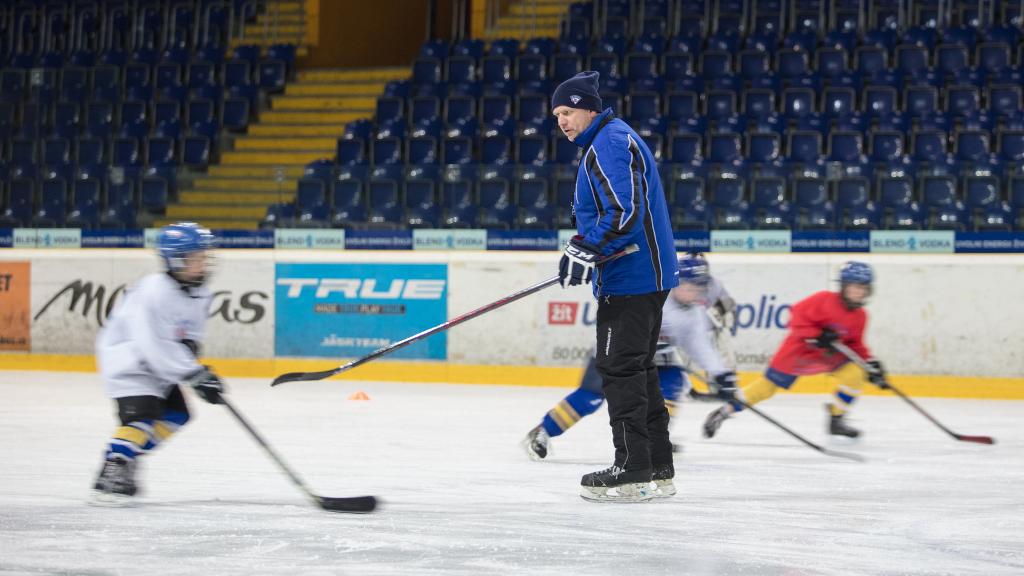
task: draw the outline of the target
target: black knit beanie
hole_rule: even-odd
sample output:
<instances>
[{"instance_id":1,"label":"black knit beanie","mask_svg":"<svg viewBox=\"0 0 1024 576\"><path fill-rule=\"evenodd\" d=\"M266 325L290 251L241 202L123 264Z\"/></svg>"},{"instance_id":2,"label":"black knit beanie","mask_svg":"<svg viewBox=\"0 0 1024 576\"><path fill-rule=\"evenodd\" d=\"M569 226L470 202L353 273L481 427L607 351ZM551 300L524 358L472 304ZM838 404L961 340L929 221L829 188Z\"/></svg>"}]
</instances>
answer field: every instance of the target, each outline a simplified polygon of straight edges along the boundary
<instances>
[{"instance_id":1,"label":"black knit beanie","mask_svg":"<svg viewBox=\"0 0 1024 576\"><path fill-rule=\"evenodd\" d=\"M552 109L562 106L599 112L603 110L601 97L599 95L599 73L595 71L585 71L577 74L561 83L554 91L551 100Z\"/></svg>"}]
</instances>

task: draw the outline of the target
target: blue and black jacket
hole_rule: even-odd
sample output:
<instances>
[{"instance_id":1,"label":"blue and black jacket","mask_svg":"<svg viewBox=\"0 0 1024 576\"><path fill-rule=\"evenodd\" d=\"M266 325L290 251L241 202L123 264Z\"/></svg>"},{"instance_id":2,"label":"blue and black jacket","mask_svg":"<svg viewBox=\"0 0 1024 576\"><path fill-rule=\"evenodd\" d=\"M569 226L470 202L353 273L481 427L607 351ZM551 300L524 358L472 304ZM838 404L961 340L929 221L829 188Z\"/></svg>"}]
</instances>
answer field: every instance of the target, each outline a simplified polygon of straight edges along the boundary
<instances>
[{"instance_id":1,"label":"blue and black jacket","mask_svg":"<svg viewBox=\"0 0 1024 576\"><path fill-rule=\"evenodd\" d=\"M594 118L590 126L578 135L574 142L583 149L577 176L574 205L577 230L587 243L598 248L602 255L610 255L633 243L639 246L639 252L622 257L599 268L593 284L594 296L643 294L671 289L678 284L675 249L666 199L653 155L642 138L608 108Z\"/></svg>"}]
</instances>

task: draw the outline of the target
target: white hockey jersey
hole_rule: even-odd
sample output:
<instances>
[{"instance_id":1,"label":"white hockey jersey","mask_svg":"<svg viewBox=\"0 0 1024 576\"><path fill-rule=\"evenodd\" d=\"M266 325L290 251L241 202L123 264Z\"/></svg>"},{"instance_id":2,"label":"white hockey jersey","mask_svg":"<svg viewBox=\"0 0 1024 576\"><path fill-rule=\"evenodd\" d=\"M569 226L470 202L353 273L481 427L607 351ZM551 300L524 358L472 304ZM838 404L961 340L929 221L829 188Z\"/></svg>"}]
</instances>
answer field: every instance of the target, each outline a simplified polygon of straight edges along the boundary
<instances>
[{"instance_id":1,"label":"white hockey jersey","mask_svg":"<svg viewBox=\"0 0 1024 576\"><path fill-rule=\"evenodd\" d=\"M720 355L713 347L711 327L705 307L698 305L684 306L670 296L664 306L658 350L654 362L660 366L669 366L686 367L686 361L679 353L679 348L683 351L712 377L729 370L725 365Z\"/></svg>"},{"instance_id":2,"label":"white hockey jersey","mask_svg":"<svg viewBox=\"0 0 1024 576\"><path fill-rule=\"evenodd\" d=\"M166 398L172 387L188 376L201 369L201 365L182 341L186 339L200 343L203 337L212 295L205 287L185 289L166 273L154 273L143 278L125 292L96 338L97 363L108 394L112 398L146 395Z\"/></svg>"}]
</instances>

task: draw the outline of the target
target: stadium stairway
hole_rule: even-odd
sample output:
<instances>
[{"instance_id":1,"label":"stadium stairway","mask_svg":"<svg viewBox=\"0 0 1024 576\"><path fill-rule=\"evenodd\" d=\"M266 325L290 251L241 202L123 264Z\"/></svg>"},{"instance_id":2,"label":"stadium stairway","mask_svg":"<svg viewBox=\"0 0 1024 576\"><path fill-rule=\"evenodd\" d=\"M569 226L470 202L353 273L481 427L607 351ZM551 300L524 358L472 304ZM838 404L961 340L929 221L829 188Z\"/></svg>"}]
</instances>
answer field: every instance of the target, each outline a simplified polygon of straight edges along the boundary
<instances>
[{"instance_id":1,"label":"stadium stairway","mask_svg":"<svg viewBox=\"0 0 1024 576\"><path fill-rule=\"evenodd\" d=\"M229 49L233 49L238 45L260 45L265 51L269 46L277 44L292 44L296 46L296 57L304 57L308 55L308 47L306 41L306 22L303 4L301 1L283 1L279 2L268 2L266 11L258 15L255 23L247 24L244 29L244 36L232 39Z\"/></svg>"},{"instance_id":2,"label":"stadium stairway","mask_svg":"<svg viewBox=\"0 0 1024 576\"><path fill-rule=\"evenodd\" d=\"M376 100L387 82L409 76L409 67L368 69L318 69L300 70L296 81L287 83L284 93L273 97L270 108L260 114L259 121L250 124L247 133L234 138L233 145L224 146L219 163L210 166L207 173L196 178L179 191L179 202L168 206L165 218L157 220L156 225L185 220L195 220L213 228L255 229L269 204L293 200L297 183L306 164L318 159L335 157L336 140L343 134L345 124L355 119L372 117Z\"/></svg>"},{"instance_id":3,"label":"stadium stairway","mask_svg":"<svg viewBox=\"0 0 1024 576\"><path fill-rule=\"evenodd\" d=\"M520 0L509 6L507 13L499 17L492 28L486 31L482 39L489 40L504 38L516 38L523 40L540 37L557 37L559 33L559 23L568 12L570 4L581 0Z\"/></svg>"}]
</instances>

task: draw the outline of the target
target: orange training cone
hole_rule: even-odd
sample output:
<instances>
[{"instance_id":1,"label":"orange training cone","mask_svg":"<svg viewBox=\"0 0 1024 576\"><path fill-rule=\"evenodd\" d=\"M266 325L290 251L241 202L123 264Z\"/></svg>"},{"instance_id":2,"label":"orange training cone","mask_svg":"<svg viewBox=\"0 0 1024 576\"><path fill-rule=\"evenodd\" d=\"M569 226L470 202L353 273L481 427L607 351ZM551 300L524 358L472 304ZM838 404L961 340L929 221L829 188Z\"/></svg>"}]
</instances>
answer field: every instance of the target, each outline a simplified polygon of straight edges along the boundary
<instances>
[{"instance_id":1,"label":"orange training cone","mask_svg":"<svg viewBox=\"0 0 1024 576\"><path fill-rule=\"evenodd\" d=\"M364 392L360 390L352 394L348 398L348 400L365 401L370 400L369 396Z\"/></svg>"}]
</instances>

